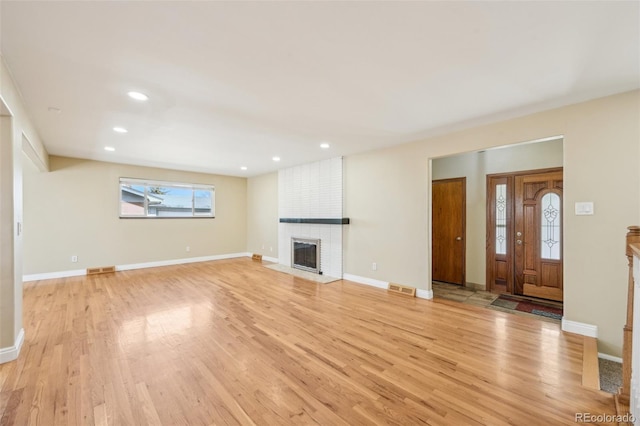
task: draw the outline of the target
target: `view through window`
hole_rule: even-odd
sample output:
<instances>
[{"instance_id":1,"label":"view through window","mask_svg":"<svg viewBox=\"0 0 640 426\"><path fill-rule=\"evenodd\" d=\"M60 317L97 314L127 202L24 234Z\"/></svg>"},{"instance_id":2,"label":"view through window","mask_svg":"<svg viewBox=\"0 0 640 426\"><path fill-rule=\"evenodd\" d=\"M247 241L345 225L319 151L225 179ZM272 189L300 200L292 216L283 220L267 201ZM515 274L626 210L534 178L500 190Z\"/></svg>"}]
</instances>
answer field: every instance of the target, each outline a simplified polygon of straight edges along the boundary
<instances>
[{"instance_id":1,"label":"view through window","mask_svg":"<svg viewBox=\"0 0 640 426\"><path fill-rule=\"evenodd\" d=\"M215 188L211 185L155 181L126 178L120 178L120 218L168 218L201 217L214 218Z\"/></svg>"}]
</instances>

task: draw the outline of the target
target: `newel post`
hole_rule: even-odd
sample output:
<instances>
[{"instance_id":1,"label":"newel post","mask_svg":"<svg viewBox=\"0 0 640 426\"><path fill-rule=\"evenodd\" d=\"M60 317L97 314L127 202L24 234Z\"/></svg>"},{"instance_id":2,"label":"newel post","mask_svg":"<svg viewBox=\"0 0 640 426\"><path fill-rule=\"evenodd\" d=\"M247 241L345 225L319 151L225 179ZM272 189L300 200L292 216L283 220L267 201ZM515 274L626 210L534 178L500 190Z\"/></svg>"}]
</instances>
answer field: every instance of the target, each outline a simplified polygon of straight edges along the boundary
<instances>
[{"instance_id":1,"label":"newel post","mask_svg":"<svg viewBox=\"0 0 640 426\"><path fill-rule=\"evenodd\" d=\"M628 262L628 289L627 310L626 323L623 330L623 341L622 386L619 391L618 400L624 404L629 404L630 397L631 375L632 351L633 321L634 299L633 259L633 252L631 248L631 244L640 244L640 226L629 226L626 238L626 254Z\"/></svg>"}]
</instances>

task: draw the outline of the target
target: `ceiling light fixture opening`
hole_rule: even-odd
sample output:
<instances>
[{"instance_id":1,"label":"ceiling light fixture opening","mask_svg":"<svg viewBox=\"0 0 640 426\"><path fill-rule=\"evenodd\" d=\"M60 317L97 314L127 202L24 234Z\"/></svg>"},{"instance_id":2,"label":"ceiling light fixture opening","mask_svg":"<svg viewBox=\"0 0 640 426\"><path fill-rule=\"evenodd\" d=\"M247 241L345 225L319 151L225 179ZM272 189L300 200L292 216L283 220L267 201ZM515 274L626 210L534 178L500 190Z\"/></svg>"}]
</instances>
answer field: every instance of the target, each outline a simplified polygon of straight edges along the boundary
<instances>
[{"instance_id":1,"label":"ceiling light fixture opening","mask_svg":"<svg viewBox=\"0 0 640 426\"><path fill-rule=\"evenodd\" d=\"M129 131L125 128L121 127L113 127L113 131L114 131L118 133L126 133Z\"/></svg>"},{"instance_id":2,"label":"ceiling light fixture opening","mask_svg":"<svg viewBox=\"0 0 640 426\"><path fill-rule=\"evenodd\" d=\"M244 171L245 170L247 170L247 167L245 166L241 166L240 169Z\"/></svg>"},{"instance_id":3,"label":"ceiling light fixture opening","mask_svg":"<svg viewBox=\"0 0 640 426\"><path fill-rule=\"evenodd\" d=\"M105 146L104 149L106 151L112 152L115 151L115 148L110 146Z\"/></svg>"},{"instance_id":4,"label":"ceiling light fixture opening","mask_svg":"<svg viewBox=\"0 0 640 426\"><path fill-rule=\"evenodd\" d=\"M278 156L274 156L273 158L272 156L272 160L275 162L278 162L282 159Z\"/></svg>"},{"instance_id":5,"label":"ceiling light fixture opening","mask_svg":"<svg viewBox=\"0 0 640 426\"><path fill-rule=\"evenodd\" d=\"M149 99L148 96L140 92L132 91L131 91L127 93L130 98L140 101L146 101Z\"/></svg>"},{"instance_id":6,"label":"ceiling light fixture opening","mask_svg":"<svg viewBox=\"0 0 640 426\"><path fill-rule=\"evenodd\" d=\"M325 149L326 149L330 148L330 144L325 142L320 144L320 148Z\"/></svg>"}]
</instances>

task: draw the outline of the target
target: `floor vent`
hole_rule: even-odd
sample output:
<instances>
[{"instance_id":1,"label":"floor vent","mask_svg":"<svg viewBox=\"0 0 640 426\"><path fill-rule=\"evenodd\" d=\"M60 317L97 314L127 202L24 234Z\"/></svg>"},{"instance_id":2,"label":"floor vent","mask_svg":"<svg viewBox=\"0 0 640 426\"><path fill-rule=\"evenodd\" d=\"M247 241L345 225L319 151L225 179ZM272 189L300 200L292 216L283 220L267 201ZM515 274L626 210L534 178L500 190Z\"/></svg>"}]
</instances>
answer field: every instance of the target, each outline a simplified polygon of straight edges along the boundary
<instances>
[{"instance_id":1,"label":"floor vent","mask_svg":"<svg viewBox=\"0 0 640 426\"><path fill-rule=\"evenodd\" d=\"M415 297L416 288L412 287L404 286L397 284L393 283L389 283L389 285L388 290L391 291L405 295L413 297Z\"/></svg>"},{"instance_id":2,"label":"floor vent","mask_svg":"<svg viewBox=\"0 0 640 426\"><path fill-rule=\"evenodd\" d=\"M252 256L252 260L257 261L262 261L262 255L260 254L253 254Z\"/></svg>"},{"instance_id":3,"label":"floor vent","mask_svg":"<svg viewBox=\"0 0 640 426\"><path fill-rule=\"evenodd\" d=\"M86 272L88 276L89 275L93 275L107 273L112 273L116 272L116 267L114 266L108 266L104 267L101 267L87 268Z\"/></svg>"}]
</instances>

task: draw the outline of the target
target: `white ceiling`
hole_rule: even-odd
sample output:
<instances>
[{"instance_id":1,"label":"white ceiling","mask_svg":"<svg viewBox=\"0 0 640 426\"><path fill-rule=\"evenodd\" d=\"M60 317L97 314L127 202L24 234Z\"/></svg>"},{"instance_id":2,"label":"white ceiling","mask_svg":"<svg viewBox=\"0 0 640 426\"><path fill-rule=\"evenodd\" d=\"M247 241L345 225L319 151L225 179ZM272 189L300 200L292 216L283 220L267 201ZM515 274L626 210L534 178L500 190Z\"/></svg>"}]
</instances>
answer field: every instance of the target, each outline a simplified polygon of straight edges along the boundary
<instances>
[{"instance_id":1,"label":"white ceiling","mask_svg":"<svg viewBox=\"0 0 640 426\"><path fill-rule=\"evenodd\" d=\"M526 2L258 2L15 2L3 0L1 4L1 49L45 146L51 154L240 176L252 176L293 165L402 143L475 123L486 122L634 89L640 87L640 2L590 2L568 1ZM126 97L128 90L144 91L151 99L144 104ZM124 126L130 131L123 135L112 132L114 126ZM320 150L319 143L330 142L330 150ZM275 154L283 158L279 164L270 160ZM103 151L107 145L117 148L115 152ZM49 107L60 108L62 113L49 112Z\"/></svg>"}]
</instances>

